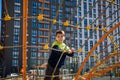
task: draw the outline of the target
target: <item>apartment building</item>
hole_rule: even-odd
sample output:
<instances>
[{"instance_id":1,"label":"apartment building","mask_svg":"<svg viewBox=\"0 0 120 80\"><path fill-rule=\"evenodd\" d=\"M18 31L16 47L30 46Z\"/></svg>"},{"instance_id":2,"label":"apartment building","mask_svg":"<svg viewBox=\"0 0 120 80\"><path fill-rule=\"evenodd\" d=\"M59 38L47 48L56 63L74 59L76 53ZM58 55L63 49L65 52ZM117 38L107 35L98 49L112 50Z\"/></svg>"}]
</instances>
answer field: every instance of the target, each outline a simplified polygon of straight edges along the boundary
<instances>
[{"instance_id":1,"label":"apartment building","mask_svg":"<svg viewBox=\"0 0 120 80\"><path fill-rule=\"evenodd\" d=\"M28 17L27 36L27 47L28 45L26 52L27 50L27 70L34 70L36 66L39 66L47 62L47 60L49 56L49 50L45 50L44 51L43 46L47 43L51 44L55 39L55 31L59 29L62 29L66 31L67 40L70 40L69 39L72 30L74 29L70 27L64 27L63 23L62 25L61 23L66 21L68 19L72 12L71 13L71 8L74 7L67 4L72 4L73 2L72 0L68 0L61 2L63 0L57 0L59 1L53 0L29 0L28 3ZM4 64L4 68L3 75L7 75L11 73L20 73L22 66L22 42L23 26L22 22L23 8L23 0L4 0L2 3L2 18L3 18L8 14L13 19L6 21L2 20L2 28L3 36L7 35L9 37L4 37L4 41L1 43L5 44L2 46L11 46L11 47L3 49L3 54L5 54ZM43 14L44 18L47 18L43 20L38 20L36 17L40 14ZM53 24L51 20L53 19L56 19L59 23ZM40 75L42 75L44 71L44 69L40 69L39 72ZM62 3L61 7L57 5L61 5L60 4ZM73 43L72 45L69 46L73 46ZM69 61L67 62L71 63ZM50 20L47 19L52 19ZM72 37L71 39L73 39ZM67 42L69 41L65 41ZM67 59L69 60L69 58ZM56 14L57 13L59 14Z\"/></svg>"}]
</instances>

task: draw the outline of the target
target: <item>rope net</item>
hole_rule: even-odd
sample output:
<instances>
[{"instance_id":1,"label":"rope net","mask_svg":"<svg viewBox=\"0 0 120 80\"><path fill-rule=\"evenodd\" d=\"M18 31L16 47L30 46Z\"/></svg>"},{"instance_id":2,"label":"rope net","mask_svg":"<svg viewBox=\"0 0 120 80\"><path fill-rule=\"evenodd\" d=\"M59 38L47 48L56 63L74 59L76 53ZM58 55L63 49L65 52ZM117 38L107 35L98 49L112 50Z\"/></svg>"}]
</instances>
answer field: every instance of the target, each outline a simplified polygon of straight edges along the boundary
<instances>
[{"instance_id":1,"label":"rope net","mask_svg":"<svg viewBox=\"0 0 120 80\"><path fill-rule=\"evenodd\" d=\"M75 52L79 54L75 56L74 56L72 60L75 58L80 59L79 58L78 55L82 53L85 54L84 58L78 68L78 71L74 73L61 75L54 75L54 71L52 76L46 75L42 75L42 77L49 76L49 77L53 77L53 78L58 76L63 77L72 76L72 80L74 77L74 80L80 80L78 79L88 80L95 77L103 75L103 74L120 67L120 62L119 58L120 52L120 38L117 36L120 34L119 31L117 33L116 30L119 30L120 23L116 23L120 18L120 16L117 17L112 20L110 24L104 24L106 21L119 12L120 8L120 4L118 4L113 0L95 0L89 8L89 9L83 17L82 15L80 22L75 23L77 24L72 24L71 20L75 17L75 13L78 9L81 3L85 1L83 0L78 0L78 2L76 6L74 7L69 19L63 20L61 23L58 19L59 12L63 3L64 3L64 0L62 0L59 4L58 8L56 12L56 16L53 18L44 17L46 16L43 11L43 9L42 10L39 14L34 16L32 15L27 17L28 21L30 19L35 19L39 21L39 22L46 21L53 23L51 24L52 26L55 25L59 24L60 25L64 25L61 27L68 27L73 28L70 35L71 37L69 38L67 43L71 43L70 42L75 35L74 34L79 30L83 30L87 32L86 40L81 44L79 46L76 50ZM88 25L87 23L85 27L81 26L82 23L91 12L93 9L94 11L94 7L99 4L100 1L107 2L103 10L101 10L101 13L97 13L100 15L93 19L94 20L90 23ZM102 33L103 34L98 34L101 36L99 40L95 43L91 49L87 51L84 50L85 47L87 42L91 40L91 36L93 36L98 31ZM13 17L10 15L9 14L6 0L4 0L5 14L6 12L5 17L1 18L0 20L5 22L14 20L19 19L24 19L23 16L15 17ZM48 51L53 50L59 51L61 50L54 49L50 47L49 42L48 42L42 46L32 45L27 45L26 48L34 48L38 49L40 48L46 52L50 52ZM89 62L91 56L92 57L94 58L94 63L95 65L86 72L82 73L83 67L85 66L86 62ZM8 46L0 45L0 50L8 49L13 48L23 48L24 46L25 45L11 46L13 45ZM109 9L107 8L114 7L116 6L119 8L115 10L109 15L105 15L107 16L103 19L102 17L106 16L103 14ZM35 72L31 74L26 74L29 76L37 77L41 77L37 72ZM113 51L110 52L106 51L106 48L111 46L113 47ZM35 69L37 69L46 67L46 65L43 65L39 66L34 66ZM102 48L100 51L100 52L95 53L96 48L100 47L98 46L102 46ZM102 42L107 42L106 39L110 40L110 43L105 45L101 45ZM111 60L112 59L117 59L115 63L110 62ZM42 7L43 8L44 8L45 3L43 0ZM100 21L100 23L96 25L96 21ZM50 27L50 34L52 31L52 27ZM51 38L49 33L49 35L49 41ZM61 60L62 54L61 57L58 59ZM59 60L56 66L59 64ZM114 24L114 26L110 26L113 24ZM102 53L107 53L105 54L100 54ZM90 32L89 36L88 33L88 32ZM79 63L79 60L78 61L77 63ZM65 52L61 53L64 54L64 53ZM114 35L113 33L114 30ZM82 33L77 33L80 34ZM45 58L40 58L43 59ZM56 70L56 68L54 69ZM102 6L102 3L101 4Z\"/></svg>"}]
</instances>

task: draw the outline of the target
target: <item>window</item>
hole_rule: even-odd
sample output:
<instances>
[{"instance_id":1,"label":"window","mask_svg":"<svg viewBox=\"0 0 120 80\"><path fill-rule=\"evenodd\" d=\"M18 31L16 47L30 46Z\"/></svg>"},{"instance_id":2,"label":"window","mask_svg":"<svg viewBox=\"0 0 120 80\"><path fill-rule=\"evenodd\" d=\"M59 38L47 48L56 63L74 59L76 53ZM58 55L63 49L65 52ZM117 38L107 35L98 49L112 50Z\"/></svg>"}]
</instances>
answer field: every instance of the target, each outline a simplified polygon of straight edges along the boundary
<instances>
[{"instance_id":1,"label":"window","mask_svg":"<svg viewBox=\"0 0 120 80\"><path fill-rule=\"evenodd\" d=\"M92 2L92 0L89 0L89 2Z\"/></svg>"},{"instance_id":2,"label":"window","mask_svg":"<svg viewBox=\"0 0 120 80\"><path fill-rule=\"evenodd\" d=\"M13 38L13 41L19 42L19 36L15 35Z\"/></svg>"},{"instance_id":3,"label":"window","mask_svg":"<svg viewBox=\"0 0 120 80\"><path fill-rule=\"evenodd\" d=\"M49 4L44 4L45 9L46 8L49 8Z\"/></svg>"},{"instance_id":4,"label":"window","mask_svg":"<svg viewBox=\"0 0 120 80\"><path fill-rule=\"evenodd\" d=\"M39 57L43 57L43 53L40 53L39 51L38 56Z\"/></svg>"},{"instance_id":5,"label":"window","mask_svg":"<svg viewBox=\"0 0 120 80\"><path fill-rule=\"evenodd\" d=\"M12 66L18 66L18 60L12 60Z\"/></svg>"},{"instance_id":6,"label":"window","mask_svg":"<svg viewBox=\"0 0 120 80\"><path fill-rule=\"evenodd\" d=\"M90 50L93 46L93 41L90 41Z\"/></svg>"},{"instance_id":7,"label":"window","mask_svg":"<svg viewBox=\"0 0 120 80\"><path fill-rule=\"evenodd\" d=\"M32 6L33 8L37 8L37 2L32 2Z\"/></svg>"},{"instance_id":8,"label":"window","mask_svg":"<svg viewBox=\"0 0 120 80\"><path fill-rule=\"evenodd\" d=\"M55 25L53 25L53 31L55 29L56 31L57 27L56 25Z\"/></svg>"},{"instance_id":9,"label":"window","mask_svg":"<svg viewBox=\"0 0 120 80\"><path fill-rule=\"evenodd\" d=\"M88 45L85 45L85 51L88 51Z\"/></svg>"},{"instance_id":10,"label":"window","mask_svg":"<svg viewBox=\"0 0 120 80\"><path fill-rule=\"evenodd\" d=\"M20 3L20 0L14 0L15 3Z\"/></svg>"},{"instance_id":11,"label":"window","mask_svg":"<svg viewBox=\"0 0 120 80\"><path fill-rule=\"evenodd\" d=\"M13 52L13 58L18 58L19 56L19 52Z\"/></svg>"},{"instance_id":12,"label":"window","mask_svg":"<svg viewBox=\"0 0 120 80\"><path fill-rule=\"evenodd\" d=\"M13 41L13 46L19 46L19 42L15 41Z\"/></svg>"},{"instance_id":13,"label":"window","mask_svg":"<svg viewBox=\"0 0 120 80\"><path fill-rule=\"evenodd\" d=\"M71 8L65 8L66 11L69 12L71 11Z\"/></svg>"},{"instance_id":14,"label":"window","mask_svg":"<svg viewBox=\"0 0 120 80\"><path fill-rule=\"evenodd\" d=\"M84 2L84 9L88 10L87 9L87 4L88 3Z\"/></svg>"},{"instance_id":15,"label":"window","mask_svg":"<svg viewBox=\"0 0 120 80\"><path fill-rule=\"evenodd\" d=\"M44 53L44 58L48 58L49 54L48 53Z\"/></svg>"},{"instance_id":16,"label":"window","mask_svg":"<svg viewBox=\"0 0 120 80\"><path fill-rule=\"evenodd\" d=\"M48 10L44 10L44 14L47 15L49 15L49 11Z\"/></svg>"},{"instance_id":17,"label":"window","mask_svg":"<svg viewBox=\"0 0 120 80\"><path fill-rule=\"evenodd\" d=\"M93 31L94 30L90 29L89 33L90 35L91 40L93 37Z\"/></svg>"},{"instance_id":18,"label":"window","mask_svg":"<svg viewBox=\"0 0 120 80\"><path fill-rule=\"evenodd\" d=\"M38 7L42 7L42 2L39 2L38 5Z\"/></svg>"},{"instance_id":19,"label":"window","mask_svg":"<svg viewBox=\"0 0 120 80\"><path fill-rule=\"evenodd\" d=\"M70 31L70 27L66 27L66 31Z\"/></svg>"},{"instance_id":20,"label":"window","mask_svg":"<svg viewBox=\"0 0 120 80\"><path fill-rule=\"evenodd\" d=\"M68 33L66 33L66 37L70 37L70 34Z\"/></svg>"},{"instance_id":21,"label":"window","mask_svg":"<svg viewBox=\"0 0 120 80\"><path fill-rule=\"evenodd\" d=\"M60 12L64 11L63 10L63 7L60 7Z\"/></svg>"},{"instance_id":22,"label":"window","mask_svg":"<svg viewBox=\"0 0 120 80\"><path fill-rule=\"evenodd\" d=\"M41 42L39 43L43 42L42 39L43 38L38 38L38 42Z\"/></svg>"},{"instance_id":23,"label":"window","mask_svg":"<svg viewBox=\"0 0 120 80\"><path fill-rule=\"evenodd\" d=\"M92 24L92 19L89 19L89 24Z\"/></svg>"},{"instance_id":24,"label":"window","mask_svg":"<svg viewBox=\"0 0 120 80\"><path fill-rule=\"evenodd\" d=\"M32 60L31 61L31 66L36 66L36 60L34 59Z\"/></svg>"},{"instance_id":25,"label":"window","mask_svg":"<svg viewBox=\"0 0 120 80\"><path fill-rule=\"evenodd\" d=\"M48 42L48 38L44 38L44 42L47 43Z\"/></svg>"},{"instance_id":26,"label":"window","mask_svg":"<svg viewBox=\"0 0 120 80\"><path fill-rule=\"evenodd\" d=\"M84 14L86 17L87 13L87 9L84 9Z\"/></svg>"},{"instance_id":27,"label":"window","mask_svg":"<svg viewBox=\"0 0 120 80\"><path fill-rule=\"evenodd\" d=\"M13 48L14 51L19 51L19 48Z\"/></svg>"},{"instance_id":28,"label":"window","mask_svg":"<svg viewBox=\"0 0 120 80\"><path fill-rule=\"evenodd\" d=\"M52 11L56 11L56 6L52 5L51 7Z\"/></svg>"},{"instance_id":29,"label":"window","mask_svg":"<svg viewBox=\"0 0 120 80\"><path fill-rule=\"evenodd\" d=\"M57 14L59 15L59 18L62 18L63 17L62 13Z\"/></svg>"},{"instance_id":30,"label":"window","mask_svg":"<svg viewBox=\"0 0 120 80\"><path fill-rule=\"evenodd\" d=\"M89 11L89 17L92 18L92 11Z\"/></svg>"},{"instance_id":31,"label":"window","mask_svg":"<svg viewBox=\"0 0 120 80\"><path fill-rule=\"evenodd\" d=\"M14 13L14 17L20 17L20 14L18 13Z\"/></svg>"},{"instance_id":32,"label":"window","mask_svg":"<svg viewBox=\"0 0 120 80\"><path fill-rule=\"evenodd\" d=\"M37 36L37 30L32 30L32 36Z\"/></svg>"},{"instance_id":33,"label":"window","mask_svg":"<svg viewBox=\"0 0 120 80\"><path fill-rule=\"evenodd\" d=\"M20 33L20 29L16 28L14 28L14 35L19 35Z\"/></svg>"},{"instance_id":34,"label":"window","mask_svg":"<svg viewBox=\"0 0 120 80\"><path fill-rule=\"evenodd\" d=\"M34 21L32 24L32 27L36 28L37 26L37 25Z\"/></svg>"},{"instance_id":35,"label":"window","mask_svg":"<svg viewBox=\"0 0 120 80\"><path fill-rule=\"evenodd\" d=\"M55 12L51 12L52 19L53 18L55 18L56 14Z\"/></svg>"},{"instance_id":36,"label":"window","mask_svg":"<svg viewBox=\"0 0 120 80\"><path fill-rule=\"evenodd\" d=\"M38 11L38 15L39 14L42 12L40 8Z\"/></svg>"},{"instance_id":37,"label":"window","mask_svg":"<svg viewBox=\"0 0 120 80\"><path fill-rule=\"evenodd\" d=\"M79 12L79 16L81 16L81 12Z\"/></svg>"},{"instance_id":38,"label":"window","mask_svg":"<svg viewBox=\"0 0 120 80\"><path fill-rule=\"evenodd\" d=\"M82 33L81 34L80 32L79 37L82 38Z\"/></svg>"},{"instance_id":39,"label":"window","mask_svg":"<svg viewBox=\"0 0 120 80\"><path fill-rule=\"evenodd\" d=\"M79 41L79 46L82 47L82 40Z\"/></svg>"},{"instance_id":40,"label":"window","mask_svg":"<svg viewBox=\"0 0 120 80\"><path fill-rule=\"evenodd\" d=\"M80 10L78 11L81 11L81 7L77 8Z\"/></svg>"},{"instance_id":41,"label":"window","mask_svg":"<svg viewBox=\"0 0 120 80\"><path fill-rule=\"evenodd\" d=\"M37 10L35 9L33 9L32 12L33 15L37 15Z\"/></svg>"},{"instance_id":42,"label":"window","mask_svg":"<svg viewBox=\"0 0 120 80\"><path fill-rule=\"evenodd\" d=\"M20 6L14 6L14 11L20 11Z\"/></svg>"},{"instance_id":43,"label":"window","mask_svg":"<svg viewBox=\"0 0 120 80\"><path fill-rule=\"evenodd\" d=\"M88 31L86 30L84 30L84 37L87 38L88 36Z\"/></svg>"},{"instance_id":44,"label":"window","mask_svg":"<svg viewBox=\"0 0 120 80\"><path fill-rule=\"evenodd\" d=\"M71 2L69 1L65 1L65 5L67 6L70 6L71 4Z\"/></svg>"},{"instance_id":45,"label":"window","mask_svg":"<svg viewBox=\"0 0 120 80\"><path fill-rule=\"evenodd\" d=\"M92 14L94 15L94 18L96 18L96 14Z\"/></svg>"},{"instance_id":46,"label":"window","mask_svg":"<svg viewBox=\"0 0 120 80\"><path fill-rule=\"evenodd\" d=\"M37 64L39 65L43 64L43 61L42 60L38 60Z\"/></svg>"},{"instance_id":47,"label":"window","mask_svg":"<svg viewBox=\"0 0 120 80\"><path fill-rule=\"evenodd\" d=\"M84 21L84 25L86 28L87 24L87 19L85 19Z\"/></svg>"},{"instance_id":48,"label":"window","mask_svg":"<svg viewBox=\"0 0 120 80\"><path fill-rule=\"evenodd\" d=\"M47 29L49 29L49 25L48 24L44 24L44 28Z\"/></svg>"},{"instance_id":49,"label":"window","mask_svg":"<svg viewBox=\"0 0 120 80\"><path fill-rule=\"evenodd\" d=\"M20 21L15 20L14 22L14 26L20 26Z\"/></svg>"},{"instance_id":50,"label":"window","mask_svg":"<svg viewBox=\"0 0 120 80\"><path fill-rule=\"evenodd\" d=\"M97 34L94 34L95 39L97 39Z\"/></svg>"},{"instance_id":51,"label":"window","mask_svg":"<svg viewBox=\"0 0 120 80\"><path fill-rule=\"evenodd\" d=\"M42 31L38 31L38 36L43 35L43 32Z\"/></svg>"},{"instance_id":52,"label":"window","mask_svg":"<svg viewBox=\"0 0 120 80\"><path fill-rule=\"evenodd\" d=\"M57 0L52 0L50 1L55 3L56 1Z\"/></svg>"},{"instance_id":53,"label":"window","mask_svg":"<svg viewBox=\"0 0 120 80\"><path fill-rule=\"evenodd\" d=\"M40 22L38 25L38 28L42 28L42 24Z\"/></svg>"},{"instance_id":54,"label":"window","mask_svg":"<svg viewBox=\"0 0 120 80\"><path fill-rule=\"evenodd\" d=\"M32 22L36 22L36 18L35 20L33 17Z\"/></svg>"},{"instance_id":55,"label":"window","mask_svg":"<svg viewBox=\"0 0 120 80\"><path fill-rule=\"evenodd\" d=\"M37 48L31 48L32 53L33 52L37 51Z\"/></svg>"},{"instance_id":56,"label":"window","mask_svg":"<svg viewBox=\"0 0 120 80\"><path fill-rule=\"evenodd\" d=\"M100 51L102 51L103 50L103 46L101 42L100 47Z\"/></svg>"},{"instance_id":57,"label":"window","mask_svg":"<svg viewBox=\"0 0 120 80\"><path fill-rule=\"evenodd\" d=\"M49 35L47 31L44 31L44 35L47 36Z\"/></svg>"},{"instance_id":58,"label":"window","mask_svg":"<svg viewBox=\"0 0 120 80\"><path fill-rule=\"evenodd\" d=\"M70 15L68 14L66 14L65 17L67 19L69 19Z\"/></svg>"},{"instance_id":59,"label":"window","mask_svg":"<svg viewBox=\"0 0 120 80\"><path fill-rule=\"evenodd\" d=\"M36 40L37 42L36 38L33 38L32 36L31 42L32 44L36 44Z\"/></svg>"},{"instance_id":60,"label":"window","mask_svg":"<svg viewBox=\"0 0 120 80\"><path fill-rule=\"evenodd\" d=\"M96 9L93 9L93 13L96 13Z\"/></svg>"},{"instance_id":61,"label":"window","mask_svg":"<svg viewBox=\"0 0 120 80\"><path fill-rule=\"evenodd\" d=\"M36 52L31 52L31 56L32 58L36 58Z\"/></svg>"}]
</instances>

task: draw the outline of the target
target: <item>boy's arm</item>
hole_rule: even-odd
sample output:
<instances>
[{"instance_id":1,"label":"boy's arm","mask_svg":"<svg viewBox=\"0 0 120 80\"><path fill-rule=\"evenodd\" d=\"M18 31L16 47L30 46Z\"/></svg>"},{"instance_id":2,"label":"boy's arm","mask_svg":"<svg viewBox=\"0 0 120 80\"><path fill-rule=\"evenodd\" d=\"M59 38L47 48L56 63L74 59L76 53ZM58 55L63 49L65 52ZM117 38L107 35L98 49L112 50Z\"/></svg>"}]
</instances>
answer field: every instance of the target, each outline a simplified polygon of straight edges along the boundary
<instances>
[{"instance_id":1,"label":"boy's arm","mask_svg":"<svg viewBox=\"0 0 120 80\"><path fill-rule=\"evenodd\" d=\"M75 49L73 48L70 49L66 52L61 51L63 50L60 51L58 47L58 45L55 45L51 48L55 48L51 51L54 52L59 53L63 53L67 55L68 56L72 57L74 53ZM57 50L54 50L55 49Z\"/></svg>"},{"instance_id":2,"label":"boy's arm","mask_svg":"<svg viewBox=\"0 0 120 80\"><path fill-rule=\"evenodd\" d=\"M73 57L74 52L70 53L66 52L63 53L66 54L68 56Z\"/></svg>"},{"instance_id":3,"label":"boy's arm","mask_svg":"<svg viewBox=\"0 0 120 80\"><path fill-rule=\"evenodd\" d=\"M54 45L52 48L54 49L52 51L57 53L62 53L62 50L59 50L58 45ZM55 50L54 50L55 49Z\"/></svg>"},{"instance_id":4,"label":"boy's arm","mask_svg":"<svg viewBox=\"0 0 120 80\"><path fill-rule=\"evenodd\" d=\"M67 55L72 57L75 51L75 50L76 49L72 48L67 51L69 52L65 52Z\"/></svg>"}]
</instances>

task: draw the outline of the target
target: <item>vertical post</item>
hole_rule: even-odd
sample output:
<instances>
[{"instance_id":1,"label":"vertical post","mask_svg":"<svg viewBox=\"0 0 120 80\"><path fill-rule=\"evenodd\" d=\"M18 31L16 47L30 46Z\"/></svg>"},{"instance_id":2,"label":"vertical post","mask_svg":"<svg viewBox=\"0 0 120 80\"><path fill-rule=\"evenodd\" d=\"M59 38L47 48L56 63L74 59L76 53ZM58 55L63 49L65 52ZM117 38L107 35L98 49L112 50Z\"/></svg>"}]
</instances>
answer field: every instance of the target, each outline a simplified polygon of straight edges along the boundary
<instances>
[{"instance_id":1,"label":"vertical post","mask_svg":"<svg viewBox=\"0 0 120 80\"><path fill-rule=\"evenodd\" d=\"M27 46L27 42L26 44L27 40L27 21L28 7L28 0L23 0L23 33L22 37L23 41L22 44L23 45L22 50L22 68L23 76L23 80L26 80L26 74L27 60L27 51L26 53Z\"/></svg>"}]
</instances>

